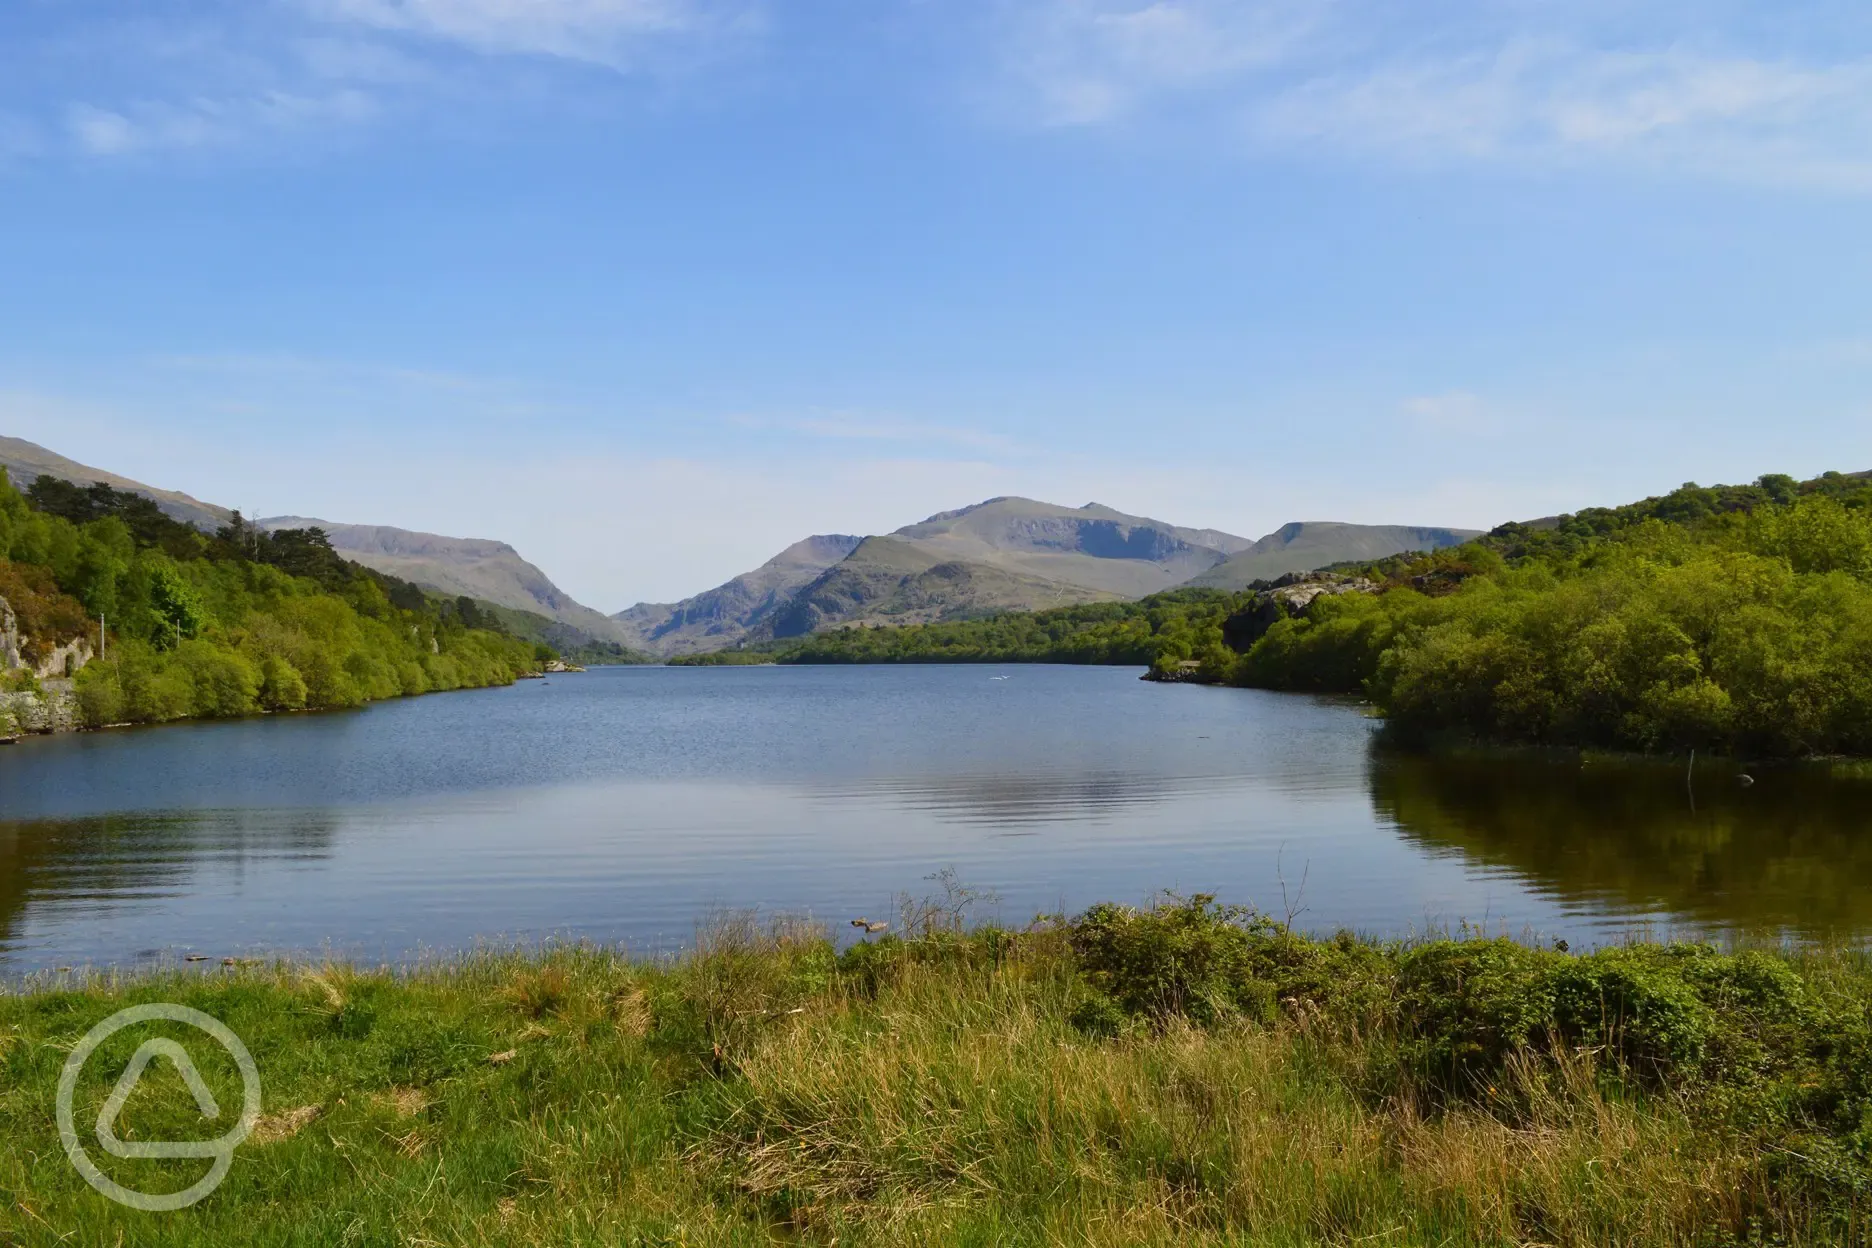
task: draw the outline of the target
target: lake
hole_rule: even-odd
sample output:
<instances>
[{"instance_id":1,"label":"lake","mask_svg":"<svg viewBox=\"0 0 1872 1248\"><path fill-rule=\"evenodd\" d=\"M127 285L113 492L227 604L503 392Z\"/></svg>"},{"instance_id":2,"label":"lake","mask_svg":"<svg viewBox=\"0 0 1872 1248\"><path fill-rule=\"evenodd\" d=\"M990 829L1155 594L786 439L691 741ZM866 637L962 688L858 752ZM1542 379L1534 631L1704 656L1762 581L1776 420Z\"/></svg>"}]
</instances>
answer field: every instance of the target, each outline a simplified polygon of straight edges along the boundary
<instances>
[{"instance_id":1,"label":"lake","mask_svg":"<svg viewBox=\"0 0 1872 1248\"><path fill-rule=\"evenodd\" d=\"M681 948L711 911L748 908L847 919L894 919L899 894L928 895L940 870L998 896L975 913L1012 923L1106 899L1141 903L1157 890L1200 891L1283 915L1311 930L1403 934L1460 926L1592 944L1638 931L1862 938L1872 927L1871 786L1790 770L1759 773L1752 787L1715 768L1688 784L1683 766L1404 756L1373 748L1374 723L1347 701L1139 681L1137 669L1023 666L605 668L515 686L394 701L353 712L193 724L29 740L0 752L0 972L284 952L400 960L492 941L595 939L649 952Z\"/></svg>"}]
</instances>

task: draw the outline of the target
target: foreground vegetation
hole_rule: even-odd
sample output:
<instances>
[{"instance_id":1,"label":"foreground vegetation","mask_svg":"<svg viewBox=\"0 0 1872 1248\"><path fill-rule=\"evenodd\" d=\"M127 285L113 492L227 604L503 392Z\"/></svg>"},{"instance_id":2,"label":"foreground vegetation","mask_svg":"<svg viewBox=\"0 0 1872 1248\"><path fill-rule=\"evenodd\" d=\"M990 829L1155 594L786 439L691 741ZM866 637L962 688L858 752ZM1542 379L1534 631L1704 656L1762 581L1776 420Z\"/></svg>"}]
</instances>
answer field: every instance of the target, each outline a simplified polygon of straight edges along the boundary
<instances>
[{"instance_id":1,"label":"foreground vegetation","mask_svg":"<svg viewBox=\"0 0 1872 1248\"><path fill-rule=\"evenodd\" d=\"M1684 488L1628 507L1591 510L1538 525L1507 525L1466 546L1340 569L1375 581L1381 593L1322 595L1302 615L1244 635L1231 624L1255 596L1184 590L1143 600L899 629L850 629L814 637L773 654L780 662L1033 661L1148 664L1165 673L1194 662L1198 678L1216 683L1358 695L1372 700L1399 736L1678 753L1692 749L1758 757L1872 756L1872 481L1833 474L1805 483L1769 476L1748 487Z\"/></svg>"},{"instance_id":2,"label":"foreground vegetation","mask_svg":"<svg viewBox=\"0 0 1872 1248\"><path fill-rule=\"evenodd\" d=\"M500 632L501 622L469 599L446 600L341 559L319 529L262 532L239 518L212 537L169 518L147 499L100 485L84 489L44 476L23 496L0 474L0 595L10 603L29 642L25 658L36 666L74 639L95 648L103 619L107 654L76 672L75 693L88 726L350 706L401 695L510 682L555 654L551 647ZM11 683L26 690L35 683L30 674L17 674Z\"/></svg>"},{"instance_id":3,"label":"foreground vegetation","mask_svg":"<svg viewBox=\"0 0 1872 1248\"><path fill-rule=\"evenodd\" d=\"M644 963L590 948L478 957L403 973L283 965L33 986L0 1001L0 1241L31 1243L963 1244L1796 1245L1862 1242L1872 1174L1872 969L1862 956L1639 945L1582 955L1483 938L1400 944L1309 937L1195 897L1142 912L1107 906L1021 931L961 930L953 909L918 907L889 935L838 952L822 928L734 919L714 926L681 962ZM220 1017L248 1042L263 1074L266 1114L221 1189L191 1211L130 1213L93 1194L64 1160L53 1123L53 1093L66 1052L89 1027L128 1003L177 1000ZM209 1135L180 1081L150 1076L121 1120L142 1139ZM87 1065L75 1120L87 1129L140 1033L123 1033ZM204 1164L104 1159L120 1182L175 1191ZM240 1102L232 1072L203 1063L221 1106Z\"/></svg>"}]
</instances>

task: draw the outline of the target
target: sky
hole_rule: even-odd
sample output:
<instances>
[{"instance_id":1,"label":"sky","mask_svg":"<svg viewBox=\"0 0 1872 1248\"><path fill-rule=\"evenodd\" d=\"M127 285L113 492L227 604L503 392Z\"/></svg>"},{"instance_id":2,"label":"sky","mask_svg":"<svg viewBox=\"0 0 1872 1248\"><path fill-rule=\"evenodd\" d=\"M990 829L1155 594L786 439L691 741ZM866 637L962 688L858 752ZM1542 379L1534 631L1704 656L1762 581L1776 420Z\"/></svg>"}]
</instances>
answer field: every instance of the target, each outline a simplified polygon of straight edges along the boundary
<instances>
[{"instance_id":1,"label":"sky","mask_svg":"<svg viewBox=\"0 0 1872 1248\"><path fill-rule=\"evenodd\" d=\"M451 0L5 0L0 5L0 429L90 464L258 515L297 515L508 540L581 601L607 611L699 592L812 532L878 533L997 494L1089 503L1255 537L1298 518L1480 527L1705 483L1872 468L1872 5L1824 0Z\"/></svg>"}]
</instances>

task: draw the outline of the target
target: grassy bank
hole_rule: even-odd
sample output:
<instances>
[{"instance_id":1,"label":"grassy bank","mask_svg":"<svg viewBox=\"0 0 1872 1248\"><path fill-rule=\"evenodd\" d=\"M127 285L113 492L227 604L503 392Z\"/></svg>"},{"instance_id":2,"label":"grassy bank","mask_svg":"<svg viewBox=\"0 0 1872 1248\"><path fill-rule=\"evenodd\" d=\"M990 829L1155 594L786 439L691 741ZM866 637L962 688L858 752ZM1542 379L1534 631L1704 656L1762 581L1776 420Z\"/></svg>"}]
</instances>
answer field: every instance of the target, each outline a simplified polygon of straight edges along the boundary
<instances>
[{"instance_id":1,"label":"grassy bank","mask_svg":"<svg viewBox=\"0 0 1872 1248\"><path fill-rule=\"evenodd\" d=\"M1143 914L1106 907L1026 931L956 931L926 910L915 939L876 938L840 953L813 927L725 922L682 962L646 964L592 949L480 956L400 974L279 965L41 987L0 999L0 1242L171 1244L1149 1244L1606 1245L1831 1244L1862 1241L1872 1080L1872 967L1844 953L1723 953L1697 946L1645 946L1580 955L1484 940L1401 945L1303 938L1269 922L1190 902ZM251 1046L265 1081L265 1116L215 1195L179 1214L130 1213L91 1193L61 1154L51 1106L64 1055L87 1029L127 1003L176 1000L223 1018ZM122 1118L141 1139L208 1135L179 1081L148 1080ZM77 1120L84 1135L132 1046L147 1035L125 1034L96 1054L80 1087ZM207 1164L106 1160L119 1180L174 1191ZM224 1108L240 1103L232 1072L203 1067Z\"/></svg>"}]
</instances>

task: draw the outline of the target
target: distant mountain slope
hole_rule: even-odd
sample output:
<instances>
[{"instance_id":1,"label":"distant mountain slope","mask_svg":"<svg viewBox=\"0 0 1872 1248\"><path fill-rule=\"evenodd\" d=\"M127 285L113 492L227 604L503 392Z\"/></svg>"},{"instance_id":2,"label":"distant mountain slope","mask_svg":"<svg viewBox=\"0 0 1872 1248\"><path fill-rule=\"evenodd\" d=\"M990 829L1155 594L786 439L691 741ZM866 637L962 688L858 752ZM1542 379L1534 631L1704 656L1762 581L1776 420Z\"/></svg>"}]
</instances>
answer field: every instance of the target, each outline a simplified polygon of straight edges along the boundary
<instances>
[{"instance_id":1,"label":"distant mountain slope","mask_svg":"<svg viewBox=\"0 0 1872 1248\"><path fill-rule=\"evenodd\" d=\"M1117 597L1139 597L1184 583L1255 544L1249 540L1213 530L1188 529L1124 513L1096 503L1076 509L1018 497L1002 497L936 516L896 531L892 536L913 543L938 561L981 564L1021 577L1062 584Z\"/></svg>"},{"instance_id":2,"label":"distant mountain slope","mask_svg":"<svg viewBox=\"0 0 1872 1248\"><path fill-rule=\"evenodd\" d=\"M1329 522L1297 522L1288 524L1187 581L1190 586L1240 590L1255 580L1270 579L1292 572L1306 571L1345 561L1376 559L1408 551L1429 550L1460 544L1480 535L1479 531L1436 527L1374 526Z\"/></svg>"},{"instance_id":3,"label":"distant mountain slope","mask_svg":"<svg viewBox=\"0 0 1872 1248\"><path fill-rule=\"evenodd\" d=\"M791 548L759 571L674 606L642 604L615 617L634 631L625 644L665 655L700 652L849 625L910 624L1145 596L1183 585L1240 587L1255 579L1344 561L1454 544L1474 535L1458 530L1319 523L1293 524L1257 541L1215 530L1183 527L1093 504L1074 508L1006 495L937 515L884 536L808 540Z\"/></svg>"},{"instance_id":4,"label":"distant mountain slope","mask_svg":"<svg viewBox=\"0 0 1872 1248\"><path fill-rule=\"evenodd\" d=\"M791 545L757 569L734 578L720 586L674 604L640 603L610 618L621 627L626 645L658 655L667 656L724 648L738 643L788 602L794 592L852 553L863 539L856 535L814 535Z\"/></svg>"},{"instance_id":5,"label":"distant mountain slope","mask_svg":"<svg viewBox=\"0 0 1872 1248\"><path fill-rule=\"evenodd\" d=\"M610 618L571 599L537 567L524 559L509 544L493 540L450 537L389 527L338 523L303 517L275 517L257 522L266 530L318 527L326 531L335 550L360 564L451 596L466 596L557 620L599 640L631 644L626 631Z\"/></svg>"},{"instance_id":6,"label":"distant mountain slope","mask_svg":"<svg viewBox=\"0 0 1872 1248\"><path fill-rule=\"evenodd\" d=\"M0 468L4 468L13 484L23 492L42 474L83 486L101 482L119 490L134 492L154 500L165 514L212 534L232 517L229 510L203 502L183 493L152 487L114 473L84 465L23 439L0 436Z\"/></svg>"},{"instance_id":7,"label":"distant mountain slope","mask_svg":"<svg viewBox=\"0 0 1872 1248\"><path fill-rule=\"evenodd\" d=\"M845 559L813 580L750 635L755 639L798 637L825 627L841 625L912 624L1042 606L1060 606L1115 599L1123 595L1087 586L1067 584L982 563L940 557L925 544L893 535L867 538Z\"/></svg>"}]
</instances>

